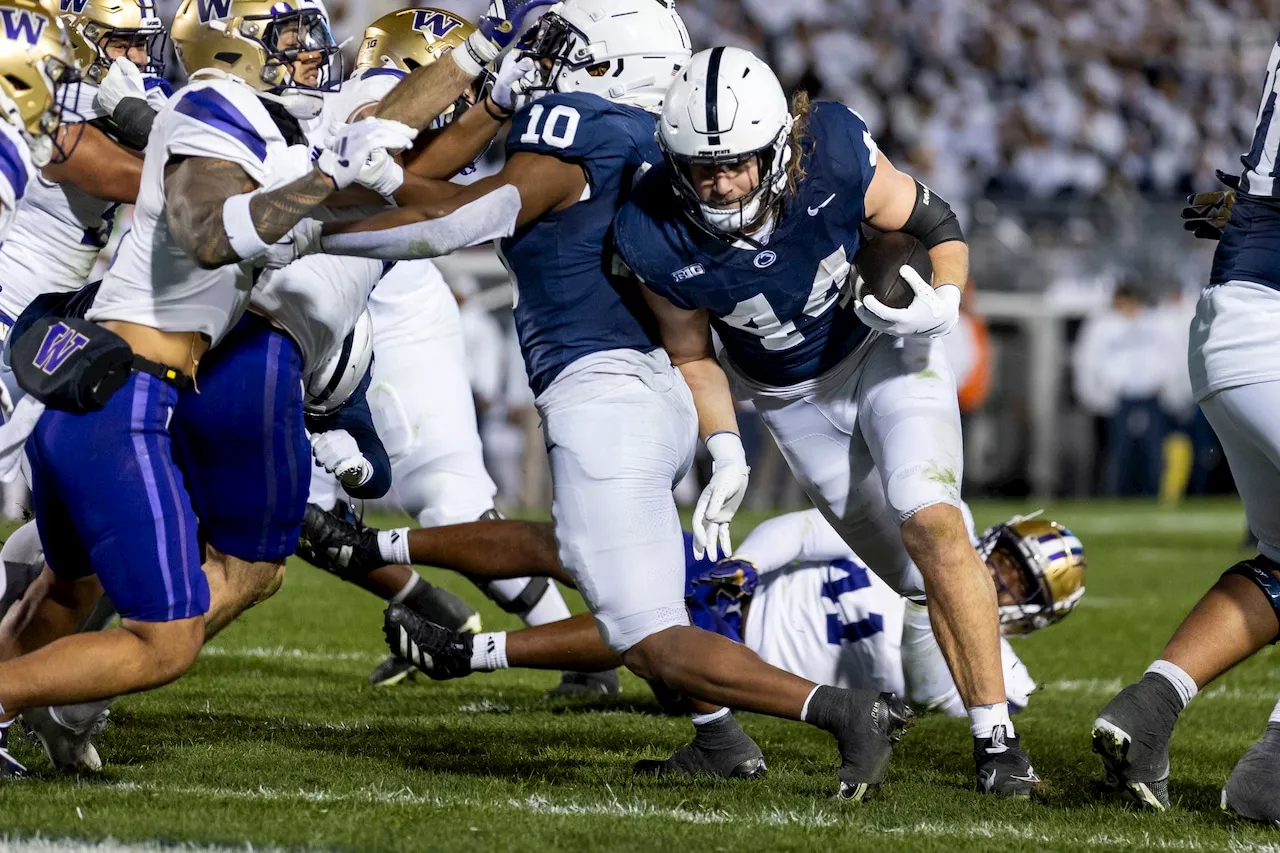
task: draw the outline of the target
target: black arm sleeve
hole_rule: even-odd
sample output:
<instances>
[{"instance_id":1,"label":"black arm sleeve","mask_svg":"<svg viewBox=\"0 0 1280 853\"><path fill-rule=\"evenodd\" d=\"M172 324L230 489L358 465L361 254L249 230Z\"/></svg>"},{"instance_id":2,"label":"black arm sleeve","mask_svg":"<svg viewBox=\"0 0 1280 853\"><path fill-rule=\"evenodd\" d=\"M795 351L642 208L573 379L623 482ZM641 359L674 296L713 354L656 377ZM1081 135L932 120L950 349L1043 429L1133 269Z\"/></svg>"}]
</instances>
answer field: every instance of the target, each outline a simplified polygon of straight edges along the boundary
<instances>
[{"instance_id":1,"label":"black arm sleeve","mask_svg":"<svg viewBox=\"0 0 1280 853\"><path fill-rule=\"evenodd\" d=\"M371 369L360 384L343 405L333 412L323 416L306 415L306 426L309 432L318 433L340 429L345 430L355 439L362 454L372 465L373 477L361 487L343 487L351 497L364 500L380 498L388 492L392 484L392 471L388 454L376 431L367 399L366 393L371 381Z\"/></svg>"},{"instance_id":2,"label":"black arm sleeve","mask_svg":"<svg viewBox=\"0 0 1280 853\"><path fill-rule=\"evenodd\" d=\"M122 145L139 150L145 149L149 135L157 113L144 98L129 97L121 100L113 112L112 117L114 135Z\"/></svg>"},{"instance_id":3,"label":"black arm sleeve","mask_svg":"<svg viewBox=\"0 0 1280 853\"><path fill-rule=\"evenodd\" d=\"M954 241L964 242L964 235L956 217L947 201L916 180L916 198L912 213L904 226L899 230L915 237L928 249L945 242Z\"/></svg>"}]
</instances>

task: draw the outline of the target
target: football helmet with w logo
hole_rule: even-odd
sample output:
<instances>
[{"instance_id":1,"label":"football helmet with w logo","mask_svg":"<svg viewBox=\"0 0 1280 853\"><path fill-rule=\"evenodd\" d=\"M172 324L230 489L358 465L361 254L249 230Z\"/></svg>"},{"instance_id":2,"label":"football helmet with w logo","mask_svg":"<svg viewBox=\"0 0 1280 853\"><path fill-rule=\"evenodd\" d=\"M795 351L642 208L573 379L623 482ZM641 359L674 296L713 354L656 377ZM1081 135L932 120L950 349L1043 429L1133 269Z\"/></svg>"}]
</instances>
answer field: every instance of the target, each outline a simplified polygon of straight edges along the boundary
<instances>
[{"instance_id":1,"label":"football helmet with w logo","mask_svg":"<svg viewBox=\"0 0 1280 853\"><path fill-rule=\"evenodd\" d=\"M101 81L116 58L125 57L136 64L143 73L158 75L163 74L166 33L152 0L57 0L59 10L69 29L77 63L84 78L95 84Z\"/></svg>"},{"instance_id":2,"label":"football helmet with w logo","mask_svg":"<svg viewBox=\"0 0 1280 853\"><path fill-rule=\"evenodd\" d=\"M65 159L79 137L78 133L59 134L63 120L82 121L65 106L74 102L79 78L69 34L63 23L44 6L34 0L1 0L0 5L0 78L0 118L17 128L29 146L33 163L38 166L46 165L54 159Z\"/></svg>"},{"instance_id":3,"label":"football helmet with w logo","mask_svg":"<svg viewBox=\"0 0 1280 853\"><path fill-rule=\"evenodd\" d=\"M993 526L982 534L977 549L991 571L997 589L1001 629L1005 635L1026 634L1059 621L1074 609L1084 595L1086 559L1081 541L1069 530L1056 522L1041 518L1017 516L1005 523Z\"/></svg>"},{"instance_id":4,"label":"football helmet with w logo","mask_svg":"<svg viewBox=\"0 0 1280 853\"><path fill-rule=\"evenodd\" d=\"M297 118L313 118L322 108L322 92L338 87L342 79L340 46L334 41L325 7L317 0L182 0L171 28L176 52L188 76L195 77L220 73L242 79L263 97L278 102Z\"/></svg>"}]
</instances>

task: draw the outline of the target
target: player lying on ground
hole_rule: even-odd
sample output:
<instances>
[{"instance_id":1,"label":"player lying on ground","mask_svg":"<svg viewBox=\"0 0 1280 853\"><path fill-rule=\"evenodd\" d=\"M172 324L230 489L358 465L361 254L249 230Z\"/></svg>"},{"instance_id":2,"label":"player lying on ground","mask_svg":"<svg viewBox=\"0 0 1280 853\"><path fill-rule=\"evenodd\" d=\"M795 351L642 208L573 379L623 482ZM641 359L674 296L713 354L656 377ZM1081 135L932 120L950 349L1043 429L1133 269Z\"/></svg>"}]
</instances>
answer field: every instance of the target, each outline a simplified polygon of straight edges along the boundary
<instances>
[{"instance_id":1,"label":"player lying on ground","mask_svg":"<svg viewBox=\"0 0 1280 853\"><path fill-rule=\"evenodd\" d=\"M965 712L950 674L934 655L913 654L913 649L931 629L926 611L895 593L857 558L816 509L766 520L749 534L732 557L717 562L694 556L691 534L686 534L686 599L694 624L747 645L767 662L822 684L896 692L909 697L916 707L962 717ZM368 572L392 559L498 577L530 562L539 562L561 583L570 580L556 561L550 525L535 522L499 521L422 530L358 528L343 517L311 507L304 525L304 539L317 549L307 556L326 568L341 562L345 572ZM1085 557L1078 539L1068 530L1048 520L1017 517L984 532L978 543L999 593L1001 626L1006 635L1024 635L1061 620L1077 605L1084 592ZM546 627L472 635L440 629L419 665L431 678L444 679L511 667L543 668L616 666L618 660L601 639L591 619L585 614ZM1036 686L1007 641L1001 638L1009 701L1020 711Z\"/></svg>"},{"instance_id":2,"label":"player lying on ground","mask_svg":"<svg viewBox=\"0 0 1280 853\"><path fill-rule=\"evenodd\" d=\"M1271 51L1251 148L1244 156L1238 181L1226 176L1229 191L1196 195L1184 217L1197 236L1219 238L1208 285L1200 296L1190 334L1189 369L1194 394L1224 449L1243 502L1249 529L1257 536L1259 554L1228 569L1187 616L1141 680L1125 688L1102 709L1093 725L1093 749L1101 756L1108 781L1147 809L1169 809L1169 742L1182 709L1211 681L1280 639L1280 437L1276 416L1280 406L1280 270L1276 260L1280 245L1279 125L1272 109L1280 89L1280 42ZM1222 788L1221 807L1246 818L1280 827L1280 702L1272 712L1262 737L1245 751Z\"/></svg>"}]
</instances>

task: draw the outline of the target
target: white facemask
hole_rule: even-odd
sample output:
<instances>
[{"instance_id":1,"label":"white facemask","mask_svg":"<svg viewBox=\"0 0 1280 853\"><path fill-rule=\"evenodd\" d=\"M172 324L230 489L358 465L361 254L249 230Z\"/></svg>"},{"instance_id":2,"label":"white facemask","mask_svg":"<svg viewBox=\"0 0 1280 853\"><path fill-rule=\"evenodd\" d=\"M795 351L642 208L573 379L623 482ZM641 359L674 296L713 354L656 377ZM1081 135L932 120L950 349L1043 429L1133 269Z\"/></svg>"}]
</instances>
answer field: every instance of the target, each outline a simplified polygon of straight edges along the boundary
<instances>
[{"instance_id":1,"label":"white facemask","mask_svg":"<svg viewBox=\"0 0 1280 853\"><path fill-rule=\"evenodd\" d=\"M734 233L742 231L750 224L756 220L760 207L761 198L758 194L745 205L721 208L703 204L701 208L704 218L709 226L723 233Z\"/></svg>"}]
</instances>

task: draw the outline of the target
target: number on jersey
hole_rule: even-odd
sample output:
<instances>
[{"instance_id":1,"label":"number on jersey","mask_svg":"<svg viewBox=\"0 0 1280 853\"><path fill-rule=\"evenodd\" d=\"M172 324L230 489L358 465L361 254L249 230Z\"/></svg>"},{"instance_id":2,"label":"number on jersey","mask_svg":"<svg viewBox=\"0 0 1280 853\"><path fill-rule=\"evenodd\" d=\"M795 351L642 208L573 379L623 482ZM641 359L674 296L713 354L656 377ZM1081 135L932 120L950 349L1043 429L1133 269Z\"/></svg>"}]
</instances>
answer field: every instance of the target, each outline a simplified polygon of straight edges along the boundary
<instances>
[{"instance_id":1,"label":"number on jersey","mask_svg":"<svg viewBox=\"0 0 1280 853\"><path fill-rule=\"evenodd\" d=\"M770 351L786 350L796 346L805 340L803 333L798 330L794 321L782 323L764 293L756 295L737 304L732 313L720 319L728 325L760 337L764 348ZM810 294L802 312L806 316L816 318L828 311L840 297L840 291L847 281L850 265L844 246L842 245L820 262L813 281Z\"/></svg>"}]
</instances>

